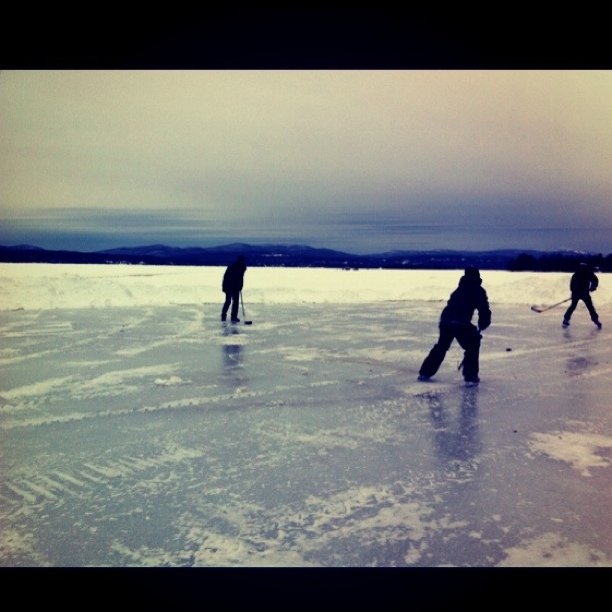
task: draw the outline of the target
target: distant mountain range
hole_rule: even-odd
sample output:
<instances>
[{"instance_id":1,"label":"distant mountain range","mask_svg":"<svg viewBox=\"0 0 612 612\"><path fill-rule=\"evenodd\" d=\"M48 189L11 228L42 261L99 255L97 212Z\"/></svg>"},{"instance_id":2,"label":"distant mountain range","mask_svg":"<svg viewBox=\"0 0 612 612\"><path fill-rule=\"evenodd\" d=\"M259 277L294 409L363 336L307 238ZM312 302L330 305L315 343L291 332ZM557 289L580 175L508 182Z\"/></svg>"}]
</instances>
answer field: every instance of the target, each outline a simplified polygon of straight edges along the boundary
<instances>
[{"instance_id":1,"label":"distant mountain range","mask_svg":"<svg viewBox=\"0 0 612 612\"><path fill-rule=\"evenodd\" d=\"M239 255L244 255L248 266L289 267L375 268L398 269L460 269L473 264L481 269L564 270L572 269L577 261L589 261L605 272L612 269L612 255L606 256L569 251L549 252L530 250L505 250L477 251L436 250L420 251L404 250L362 255L301 245L266 244L257 245L235 243L215 247L203 248L199 247L181 248L158 244L134 247L126 247L90 252L44 249L33 245L0 246L0 262L128 264L214 266L226 266Z\"/></svg>"}]
</instances>

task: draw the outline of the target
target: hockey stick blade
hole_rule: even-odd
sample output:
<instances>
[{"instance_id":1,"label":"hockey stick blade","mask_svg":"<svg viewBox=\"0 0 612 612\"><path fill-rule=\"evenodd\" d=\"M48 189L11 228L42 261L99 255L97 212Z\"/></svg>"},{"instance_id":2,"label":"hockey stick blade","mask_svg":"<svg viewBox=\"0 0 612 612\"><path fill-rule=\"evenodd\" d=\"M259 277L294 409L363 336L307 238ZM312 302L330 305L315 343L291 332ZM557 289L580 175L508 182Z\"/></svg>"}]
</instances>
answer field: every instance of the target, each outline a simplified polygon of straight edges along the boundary
<instances>
[{"instance_id":1,"label":"hockey stick blade","mask_svg":"<svg viewBox=\"0 0 612 612\"><path fill-rule=\"evenodd\" d=\"M572 298L570 297L566 299L556 303L549 306L545 306L539 307L535 306L531 306L531 310L535 312L540 313L550 310L558 306L571 300Z\"/></svg>"}]
</instances>

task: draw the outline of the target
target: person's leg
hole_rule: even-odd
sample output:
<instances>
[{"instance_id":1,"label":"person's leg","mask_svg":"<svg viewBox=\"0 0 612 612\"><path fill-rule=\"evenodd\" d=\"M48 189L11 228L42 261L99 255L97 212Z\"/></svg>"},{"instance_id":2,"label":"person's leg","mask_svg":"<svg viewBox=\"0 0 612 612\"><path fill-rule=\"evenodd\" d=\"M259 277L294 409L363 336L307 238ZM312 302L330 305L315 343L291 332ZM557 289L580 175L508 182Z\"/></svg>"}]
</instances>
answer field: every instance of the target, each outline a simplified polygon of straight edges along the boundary
<instances>
[{"instance_id":1,"label":"person's leg","mask_svg":"<svg viewBox=\"0 0 612 612\"><path fill-rule=\"evenodd\" d=\"M566 311L564 315L563 322L565 324L569 324L570 319L577 306L579 299L580 298L576 297L572 296L571 304L570 305Z\"/></svg>"},{"instance_id":2,"label":"person's leg","mask_svg":"<svg viewBox=\"0 0 612 612\"><path fill-rule=\"evenodd\" d=\"M592 299L590 295L586 295L583 300L587 308L590 315L591 319L595 324L599 324L599 317L597 312L592 302Z\"/></svg>"},{"instance_id":3,"label":"person's leg","mask_svg":"<svg viewBox=\"0 0 612 612\"><path fill-rule=\"evenodd\" d=\"M476 327L471 325L457 333L457 341L464 350L463 375L466 382L479 382L479 353L481 337Z\"/></svg>"},{"instance_id":4,"label":"person's leg","mask_svg":"<svg viewBox=\"0 0 612 612\"><path fill-rule=\"evenodd\" d=\"M231 294L232 303L231 312L231 317L232 321L238 321L238 314L239 306L240 292L236 291Z\"/></svg>"},{"instance_id":5,"label":"person's leg","mask_svg":"<svg viewBox=\"0 0 612 612\"><path fill-rule=\"evenodd\" d=\"M419 376L425 378L431 378L438 370L443 361L446 354L451 345L454 338L453 331L440 325L439 339L423 362L419 371Z\"/></svg>"},{"instance_id":6,"label":"person's leg","mask_svg":"<svg viewBox=\"0 0 612 612\"><path fill-rule=\"evenodd\" d=\"M225 301L222 308L221 318L224 322L226 319L227 313L230 306L231 300L231 295L229 292L225 292Z\"/></svg>"}]
</instances>

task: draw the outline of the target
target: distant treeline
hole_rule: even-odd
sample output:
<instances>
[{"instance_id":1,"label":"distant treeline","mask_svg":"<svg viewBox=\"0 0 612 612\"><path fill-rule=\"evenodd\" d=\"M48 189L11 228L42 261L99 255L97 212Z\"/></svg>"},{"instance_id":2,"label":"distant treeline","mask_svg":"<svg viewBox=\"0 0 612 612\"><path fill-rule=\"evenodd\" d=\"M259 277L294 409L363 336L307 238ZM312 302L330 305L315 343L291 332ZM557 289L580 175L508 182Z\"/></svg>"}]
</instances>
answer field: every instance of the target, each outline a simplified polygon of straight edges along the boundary
<instances>
[{"instance_id":1,"label":"distant treeline","mask_svg":"<svg viewBox=\"0 0 612 612\"><path fill-rule=\"evenodd\" d=\"M248 266L283 267L317 267L355 269L365 268L400 269L462 269L471 264L483 270L569 272L574 271L579 263L584 261L603 272L612 272L612 254L606 255L564 251L556 252L505 250L470 252L445 250L435 251L392 251L378 254L358 255L302 245L252 245L237 243L207 248L180 248L163 245L151 245L136 247L127 247L95 252L82 252L62 250L47 250L29 245L21 245L10 247L0 246L0 262L43 263L159 265L186 266L225 266L233 262L238 254L245 255Z\"/></svg>"},{"instance_id":2,"label":"distant treeline","mask_svg":"<svg viewBox=\"0 0 612 612\"><path fill-rule=\"evenodd\" d=\"M612 253L605 256L601 254L555 253L541 255L537 256L527 253L522 253L508 263L508 269L511 271L543 271L550 272L554 271L565 272L571 272L575 271L579 263L584 262L591 266L592 268L602 272L612 272Z\"/></svg>"}]
</instances>

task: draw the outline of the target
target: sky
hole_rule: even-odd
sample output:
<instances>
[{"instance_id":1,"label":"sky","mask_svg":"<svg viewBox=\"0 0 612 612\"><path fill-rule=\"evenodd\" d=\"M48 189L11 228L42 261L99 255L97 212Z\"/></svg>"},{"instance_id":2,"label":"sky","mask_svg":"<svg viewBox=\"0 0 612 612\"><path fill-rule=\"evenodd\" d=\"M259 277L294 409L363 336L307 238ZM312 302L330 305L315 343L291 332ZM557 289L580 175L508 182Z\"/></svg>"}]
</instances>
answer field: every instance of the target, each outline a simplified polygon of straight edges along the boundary
<instances>
[{"instance_id":1,"label":"sky","mask_svg":"<svg viewBox=\"0 0 612 612\"><path fill-rule=\"evenodd\" d=\"M306 244L357 253L452 248L476 251L503 248L612 252L612 70L15 70L0 71L0 245L24 244L86 251L158 243L179 246L213 246L232 242Z\"/></svg>"}]
</instances>

